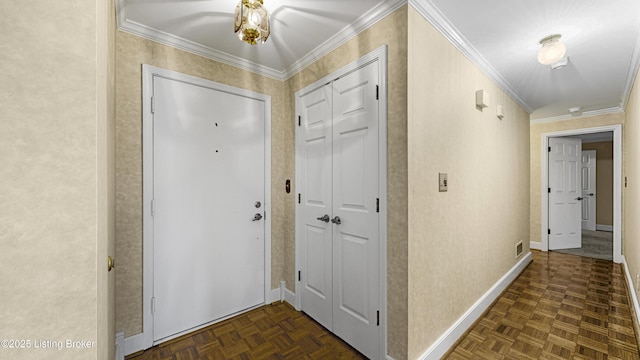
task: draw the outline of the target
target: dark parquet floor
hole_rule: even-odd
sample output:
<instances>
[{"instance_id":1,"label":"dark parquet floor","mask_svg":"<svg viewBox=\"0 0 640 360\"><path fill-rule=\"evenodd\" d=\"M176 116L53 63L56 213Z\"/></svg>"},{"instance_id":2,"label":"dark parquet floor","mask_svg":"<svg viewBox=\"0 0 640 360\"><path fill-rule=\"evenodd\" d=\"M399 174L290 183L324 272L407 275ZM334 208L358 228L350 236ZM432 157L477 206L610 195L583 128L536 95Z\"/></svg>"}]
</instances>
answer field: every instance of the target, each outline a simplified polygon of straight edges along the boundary
<instances>
[{"instance_id":1,"label":"dark parquet floor","mask_svg":"<svg viewBox=\"0 0 640 360\"><path fill-rule=\"evenodd\" d=\"M610 261L553 252L532 251L533 261L496 301L487 313L479 320L446 358L451 360L468 359L558 359L594 359L611 360L615 359L636 360L640 359L631 317L624 277L621 266Z\"/></svg>"},{"instance_id":2,"label":"dark parquet floor","mask_svg":"<svg viewBox=\"0 0 640 360\"><path fill-rule=\"evenodd\" d=\"M533 261L496 301L444 358L452 360L468 359L502 360L541 359L558 360L565 359L640 360L621 266L608 261L552 252L533 251ZM362 355L304 314L285 303L275 303L254 310L128 357L129 360L252 359L365 359Z\"/></svg>"}]
</instances>

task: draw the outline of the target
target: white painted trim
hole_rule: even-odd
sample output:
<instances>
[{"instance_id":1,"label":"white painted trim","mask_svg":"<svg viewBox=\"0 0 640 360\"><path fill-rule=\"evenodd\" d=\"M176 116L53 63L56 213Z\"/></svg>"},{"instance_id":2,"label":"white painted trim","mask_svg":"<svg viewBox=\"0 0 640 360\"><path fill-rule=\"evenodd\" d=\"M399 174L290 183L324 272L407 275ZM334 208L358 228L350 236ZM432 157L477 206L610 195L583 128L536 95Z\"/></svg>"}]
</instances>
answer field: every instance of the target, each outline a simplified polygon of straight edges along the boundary
<instances>
[{"instance_id":1,"label":"white painted trim","mask_svg":"<svg viewBox=\"0 0 640 360\"><path fill-rule=\"evenodd\" d=\"M458 340L493 303L499 296L522 272L532 260L532 254L529 252L497 282L474 304L424 353L418 358L422 360L432 360L440 359Z\"/></svg>"},{"instance_id":2,"label":"white painted trim","mask_svg":"<svg viewBox=\"0 0 640 360\"><path fill-rule=\"evenodd\" d=\"M536 250L540 250L542 249L542 245L541 242L535 242L531 241L530 244L530 249Z\"/></svg>"},{"instance_id":3,"label":"white painted trim","mask_svg":"<svg viewBox=\"0 0 640 360\"><path fill-rule=\"evenodd\" d=\"M386 354L387 348L387 229L388 208L387 173L387 53L387 45L383 45L349 64L303 88L295 93L295 108L297 114L300 107L299 100L300 96L321 86L334 79L345 75L373 61L378 61L379 87L379 137L378 141L379 171L378 175L380 206L379 219L379 232L380 246L379 253L380 303L380 342L381 349L380 354ZM301 230L296 220L295 229L295 286L295 292L292 303L296 310L301 311L301 300L297 272L301 270L301 260L304 255L299 252L302 247L299 242ZM296 179L302 178L300 160L296 153ZM294 205L297 219L298 215L297 197L294 198ZM294 116L294 127L298 117Z\"/></svg>"},{"instance_id":4,"label":"white painted trim","mask_svg":"<svg viewBox=\"0 0 640 360\"><path fill-rule=\"evenodd\" d=\"M627 283L628 290L630 294L632 301L632 305L634 309L636 319L635 320L637 324L640 324L640 304L638 298L637 293L635 289L633 278L630 273L626 259L623 254L622 259L622 263L624 268L624 272Z\"/></svg>"},{"instance_id":5,"label":"white painted trim","mask_svg":"<svg viewBox=\"0 0 640 360\"><path fill-rule=\"evenodd\" d=\"M177 72L142 64L143 94L142 98L143 108L143 333L136 336L135 341L135 351L146 349L154 345L153 334L153 315L151 311L151 302L153 291L153 222L150 203L153 196L153 177L144 174L153 174L153 163L152 159L153 151L153 115L151 111L151 95L153 91L153 77L157 76L172 79L245 97L263 101L265 108L265 145L264 153L265 159L264 189L265 229L265 258L264 301L263 305L267 303L271 296L271 155L271 96L191 76ZM142 340L137 339L139 335Z\"/></svg>"},{"instance_id":6,"label":"white painted trim","mask_svg":"<svg viewBox=\"0 0 640 360\"><path fill-rule=\"evenodd\" d=\"M637 73L640 66L640 27L638 27L634 46L632 56L627 73L624 89L622 93L619 107L624 110L626 108L630 95L632 91L634 82L636 78Z\"/></svg>"},{"instance_id":7,"label":"white painted trim","mask_svg":"<svg viewBox=\"0 0 640 360\"><path fill-rule=\"evenodd\" d=\"M572 120L580 119L590 117L604 115L619 113L625 111L620 107L609 107L611 108L598 109L600 110L587 111L578 116L575 116L570 114L538 119L530 120L530 124L540 124L554 122Z\"/></svg>"},{"instance_id":8,"label":"white painted trim","mask_svg":"<svg viewBox=\"0 0 640 360\"><path fill-rule=\"evenodd\" d=\"M498 86L502 90L525 109L528 113L532 113L533 109L528 105L520 95L508 82L481 54L460 32L446 17L431 0L409 0L409 5L413 7L422 17L430 23L458 49L463 54Z\"/></svg>"},{"instance_id":9,"label":"white painted trim","mask_svg":"<svg viewBox=\"0 0 640 360\"><path fill-rule=\"evenodd\" d=\"M124 360L125 356L125 343L124 332L120 332L116 334L116 338L115 342L116 346L115 356L115 360Z\"/></svg>"},{"instance_id":10,"label":"white painted trim","mask_svg":"<svg viewBox=\"0 0 640 360\"><path fill-rule=\"evenodd\" d=\"M124 344L124 352L125 356L132 354L136 352L141 351L146 349L145 345L145 337L143 333L141 333L128 337L124 338L125 343Z\"/></svg>"},{"instance_id":11,"label":"white painted trim","mask_svg":"<svg viewBox=\"0 0 640 360\"><path fill-rule=\"evenodd\" d=\"M613 261L619 264L622 260L622 245L621 247L622 230L622 125L618 124L589 128L573 129L555 132L543 133L541 136L541 191L541 237L542 251L548 251L548 193L548 139L551 137L557 137L586 134L610 131L613 132L614 173L613 190L613 209L614 213L613 236Z\"/></svg>"},{"instance_id":12,"label":"white painted trim","mask_svg":"<svg viewBox=\"0 0 640 360\"><path fill-rule=\"evenodd\" d=\"M596 230L599 231L605 231L612 232L614 231L614 227L611 225L604 225L596 224Z\"/></svg>"},{"instance_id":13,"label":"white painted trim","mask_svg":"<svg viewBox=\"0 0 640 360\"><path fill-rule=\"evenodd\" d=\"M129 20L126 13L126 4L124 0L116 0L117 26L119 30L173 47L232 66L281 81L286 80L370 27L405 4L408 0L391 0L381 2L354 22L341 30L332 37L311 51L299 60L284 70L273 69L195 42L177 36L169 33L163 32L151 27Z\"/></svg>"}]
</instances>

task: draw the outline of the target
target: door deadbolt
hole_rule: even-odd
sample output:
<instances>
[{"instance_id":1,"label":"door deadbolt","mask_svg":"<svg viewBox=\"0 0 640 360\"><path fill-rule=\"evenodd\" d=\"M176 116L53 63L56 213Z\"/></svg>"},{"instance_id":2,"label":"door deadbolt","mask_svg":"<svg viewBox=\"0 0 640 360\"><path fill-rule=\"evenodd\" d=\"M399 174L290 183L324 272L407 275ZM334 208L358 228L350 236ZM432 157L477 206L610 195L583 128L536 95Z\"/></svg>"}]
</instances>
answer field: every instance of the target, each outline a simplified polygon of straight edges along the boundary
<instances>
[{"instance_id":1,"label":"door deadbolt","mask_svg":"<svg viewBox=\"0 0 640 360\"><path fill-rule=\"evenodd\" d=\"M256 201L255 206L256 208L260 208L261 207L261 203L260 201Z\"/></svg>"}]
</instances>

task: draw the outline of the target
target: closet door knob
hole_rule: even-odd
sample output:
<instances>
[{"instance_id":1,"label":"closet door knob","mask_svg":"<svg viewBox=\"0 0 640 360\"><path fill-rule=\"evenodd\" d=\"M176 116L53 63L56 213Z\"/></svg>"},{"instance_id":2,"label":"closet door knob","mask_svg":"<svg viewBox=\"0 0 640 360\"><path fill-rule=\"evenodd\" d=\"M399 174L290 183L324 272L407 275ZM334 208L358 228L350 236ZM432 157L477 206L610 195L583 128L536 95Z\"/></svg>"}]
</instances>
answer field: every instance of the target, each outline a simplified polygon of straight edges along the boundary
<instances>
[{"instance_id":1,"label":"closet door knob","mask_svg":"<svg viewBox=\"0 0 640 360\"><path fill-rule=\"evenodd\" d=\"M332 220L331 218L331 222L337 224L335 225L339 225L341 224L341 220L339 216L335 216Z\"/></svg>"},{"instance_id":2,"label":"closet door knob","mask_svg":"<svg viewBox=\"0 0 640 360\"><path fill-rule=\"evenodd\" d=\"M325 214L324 216L316 218L318 219L316 220L319 220L327 223L331 220L330 219L329 215Z\"/></svg>"}]
</instances>

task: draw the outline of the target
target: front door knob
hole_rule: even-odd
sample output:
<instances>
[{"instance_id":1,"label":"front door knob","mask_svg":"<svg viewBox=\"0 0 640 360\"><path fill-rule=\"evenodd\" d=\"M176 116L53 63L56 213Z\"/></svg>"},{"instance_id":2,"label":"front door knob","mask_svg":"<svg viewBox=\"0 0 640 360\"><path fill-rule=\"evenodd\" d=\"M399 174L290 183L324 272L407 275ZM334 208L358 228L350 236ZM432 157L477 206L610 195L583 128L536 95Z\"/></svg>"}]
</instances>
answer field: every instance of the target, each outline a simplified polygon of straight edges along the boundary
<instances>
[{"instance_id":1,"label":"front door knob","mask_svg":"<svg viewBox=\"0 0 640 360\"><path fill-rule=\"evenodd\" d=\"M332 220L331 218L331 222L337 224L335 225L339 225L341 224L341 220L339 216L335 216Z\"/></svg>"},{"instance_id":2,"label":"front door knob","mask_svg":"<svg viewBox=\"0 0 640 360\"><path fill-rule=\"evenodd\" d=\"M253 221L257 221L261 219L262 219L262 215L259 213L257 213L253 216L255 217L251 220Z\"/></svg>"}]
</instances>

